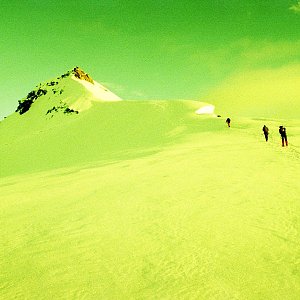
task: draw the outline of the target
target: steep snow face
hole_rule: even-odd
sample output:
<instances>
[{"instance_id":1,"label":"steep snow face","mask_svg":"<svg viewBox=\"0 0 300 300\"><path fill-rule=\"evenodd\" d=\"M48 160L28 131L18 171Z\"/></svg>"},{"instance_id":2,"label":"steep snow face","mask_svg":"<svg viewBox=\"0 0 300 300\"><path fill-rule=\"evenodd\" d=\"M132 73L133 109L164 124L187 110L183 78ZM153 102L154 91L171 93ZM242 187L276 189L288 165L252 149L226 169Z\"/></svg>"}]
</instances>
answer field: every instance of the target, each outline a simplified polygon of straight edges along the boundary
<instances>
[{"instance_id":1,"label":"steep snow face","mask_svg":"<svg viewBox=\"0 0 300 300\"><path fill-rule=\"evenodd\" d=\"M94 101L119 101L122 99L100 84L92 79L89 75L76 66L75 68L62 75L61 76L46 82L40 84L25 97L20 101L16 111L21 115L29 111L39 111L39 114L43 114L51 116L58 113L63 113L68 114L77 113L89 109L92 105Z\"/></svg>"},{"instance_id":2,"label":"steep snow face","mask_svg":"<svg viewBox=\"0 0 300 300\"><path fill-rule=\"evenodd\" d=\"M92 84L91 82L85 80L79 79L74 75L70 77L72 79L80 84L88 90L93 96L95 101L118 101L122 100L122 99L110 91L105 87L99 83L95 81L94 80Z\"/></svg>"},{"instance_id":3,"label":"steep snow face","mask_svg":"<svg viewBox=\"0 0 300 300\"><path fill-rule=\"evenodd\" d=\"M99 83L95 81L86 73L81 69L79 67L75 67L72 72L72 74L71 78L80 84L84 87L92 94L95 99L92 100L103 101L118 101L122 99L110 91L105 87Z\"/></svg>"}]
</instances>

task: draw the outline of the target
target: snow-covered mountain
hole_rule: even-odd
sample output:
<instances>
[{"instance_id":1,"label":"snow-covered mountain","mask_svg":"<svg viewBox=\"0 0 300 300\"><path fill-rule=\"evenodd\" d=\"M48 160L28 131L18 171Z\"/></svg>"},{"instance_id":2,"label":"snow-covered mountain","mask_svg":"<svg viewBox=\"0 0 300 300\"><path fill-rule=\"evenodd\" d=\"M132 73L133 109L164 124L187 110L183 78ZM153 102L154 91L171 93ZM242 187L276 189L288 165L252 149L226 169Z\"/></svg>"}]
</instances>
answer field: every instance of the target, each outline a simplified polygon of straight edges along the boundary
<instances>
[{"instance_id":1,"label":"snow-covered mountain","mask_svg":"<svg viewBox=\"0 0 300 300\"><path fill-rule=\"evenodd\" d=\"M26 113L33 108L33 110L40 109L45 115L52 116L56 113L61 112L66 114L77 113L89 109L92 105L93 102L110 101L119 101L122 99L110 91L105 87L91 78L88 74L78 67L77 67L56 78L40 84L34 89L24 98L20 100L16 111L21 115Z\"/></svg>"},{"instance_id":2,"label":"snow-covered mountain","mask_svg":"<svg viewBox=\"0 0 300 300\"><path fill-rule=\"evenodd\" d=\"M0 123L0 137L2 144L0 151L1 176L33 171L54 169L66 166L105 160L123 155L128 156L128 152L132 153L152 151L153 147L173 142L190 130L195 130L200 118L199 114L213 115L214 107L202 102L185 100L163 101L139 101L133 100L125 101L94 80L80 68L76 67L62 75L53 79L37 85L26 97L19 101L16 111Z\"/></svg>"}]
</instances>

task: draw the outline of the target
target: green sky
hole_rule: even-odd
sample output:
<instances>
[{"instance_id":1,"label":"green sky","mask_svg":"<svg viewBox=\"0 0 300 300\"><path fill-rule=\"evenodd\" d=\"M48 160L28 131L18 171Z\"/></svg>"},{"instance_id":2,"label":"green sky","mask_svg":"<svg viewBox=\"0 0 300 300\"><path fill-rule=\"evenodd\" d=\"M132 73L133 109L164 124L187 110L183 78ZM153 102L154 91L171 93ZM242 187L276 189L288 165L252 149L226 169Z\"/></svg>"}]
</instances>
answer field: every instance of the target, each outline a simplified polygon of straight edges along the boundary
<instances>
[{"instance_id":1,"label":"green sky","mask_svg":"<svg viewBox=\"0 0 300 300\"><path fill-rule=\"evenodd\" d=\"M38 83L61 74L77 65L81 67L98 81L105 84L114 92L124 99L197 99L205 101L226 83L226 92L231 78L234 85L238 84L236 78L242 77L246 84L248 72L253 79L253 72L259 77L266 72L273 72L274 76L282 78L282 70L290 70L288 76L290 83L294 70L300 67L300 3L295 0L254 0L250 1L230 0L165 1L147 0L142 1L132 0L123 1L111 0L64 0L62 4L52 0L34 1L2 0L0 6L0 49L1 57L0 92L0 117L12 113L17 105L17 100L22 98ZM299 81L298 71L294 79Z\"/></svg>"}]
</instances>

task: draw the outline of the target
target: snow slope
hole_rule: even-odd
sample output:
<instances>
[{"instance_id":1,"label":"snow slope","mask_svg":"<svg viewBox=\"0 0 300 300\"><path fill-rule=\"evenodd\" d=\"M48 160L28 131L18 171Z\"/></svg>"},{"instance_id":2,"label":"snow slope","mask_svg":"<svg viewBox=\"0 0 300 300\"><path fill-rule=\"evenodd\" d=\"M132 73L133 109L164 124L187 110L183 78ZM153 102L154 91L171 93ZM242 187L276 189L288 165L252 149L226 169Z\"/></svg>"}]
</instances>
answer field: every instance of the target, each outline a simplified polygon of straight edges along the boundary
<instances>
[{"instance_id":1,"label":"snow slope","mask_svg":"<svg viewBox=\"0 0 300 300\"><path fill-rule=\"evenodd\" d=\"M136 156L140 153L154 152L169 144L173 143L188 131L195 131L199 118L193 112L202 105L198 102L188 101L121 101L106 103L94 103L93 107L78 114L65 114L61 112L56 112L52 116L40 114L46 110L40 101L27 113L21 116L16 113L1 123L1 136L2 145L0 162L1 162L1 176L13 175L22 172L27 173L100 161L104 160Z\"/></svg>"},{"instance_id":2,"label":"snow slope","mask_svg":"<svg viewBox=\"0 0 300 300\"><path fill-rule=\"evenodd\" d=\"M43 102L36 101L28 113L12 115L0 123L1 141L0 225L2 230L0 242L0 299L13 299L298 299L300 295L300 185L300 120L233 119L231 128L226 127L225 118L198 115L194 112L207 104L190 101L136 101L94 102L90 108L79 113L65 113L61 110L45 115ZM290 144L286 149L281 147L277 129L280 124L286 125ZM265 123L270 128L270 139L267 144L264 140L261 129Z\"/></svg>"}]
</instances>

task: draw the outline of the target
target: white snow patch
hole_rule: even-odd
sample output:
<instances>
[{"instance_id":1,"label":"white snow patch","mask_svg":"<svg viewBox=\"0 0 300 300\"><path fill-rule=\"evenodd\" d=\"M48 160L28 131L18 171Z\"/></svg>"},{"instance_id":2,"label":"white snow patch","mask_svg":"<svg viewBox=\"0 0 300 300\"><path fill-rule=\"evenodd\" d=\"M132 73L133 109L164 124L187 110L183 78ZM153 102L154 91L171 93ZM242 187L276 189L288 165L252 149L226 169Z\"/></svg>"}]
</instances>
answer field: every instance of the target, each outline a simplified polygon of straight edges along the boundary
<instances>
[{"instance_id":1,"label":"white snow patch","mask_svg":"<svg viewBox=\"0 0 300 300\"><path fill-rule=\"evenodd\" d=\"M95 81L94 80L94 84L85 80L82 80L77 78L73 75L71 78L76 81L82 85L93 95L95 100L104 101L118 101L122 100L122 99L97 82Z\"/></svg>"},{"instance_id":2,"label":"white snow patch","mask_svg":"<svg viewBox=\"0 0 300 300\"><path fill-rule=\"evenodd\" d=\"M197 114L214 114L215 106L210 104L206 105L202 107L195 112Z\"/></svg>"}]
</instances>

